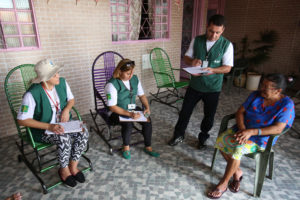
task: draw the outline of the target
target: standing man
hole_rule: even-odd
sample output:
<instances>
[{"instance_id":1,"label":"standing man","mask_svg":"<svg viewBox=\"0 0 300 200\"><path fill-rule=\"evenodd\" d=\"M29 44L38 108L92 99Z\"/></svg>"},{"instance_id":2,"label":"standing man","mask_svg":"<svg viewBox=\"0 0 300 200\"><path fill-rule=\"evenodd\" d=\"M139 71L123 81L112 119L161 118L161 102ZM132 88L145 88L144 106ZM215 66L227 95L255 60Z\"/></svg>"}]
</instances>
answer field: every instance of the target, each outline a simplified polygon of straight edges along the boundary
<instances>
[{"instance_id":1,"label":"standing man","mask_svg":"<svg viewBox=\"0 0 300 200\"><path fill-rule=\"evenodd\" d=\"M196 104L202 99L204 106L204 117L201 123L201 131L198 136L199 143L197 148L201 149L205 147L205 142L210 136L207 132L212 128L214 120L214 116L217 108L220 92L222 88L223 76L226 73L230 72L231 68L233 65L233 46L230 41L223 37L222 34L225 28L225 18L221 15L214 15L209 20L207 27L206 34L195 37L191 42L188 50L185 55L184 60L187 65L194 66L201 66L209 73L192 75L190 83L185 95L184 100L177 124L176 124L173 138L167 143L171 146L174 146L183 141L185 132L191 115Z\"/></svg>"}]
</instances>

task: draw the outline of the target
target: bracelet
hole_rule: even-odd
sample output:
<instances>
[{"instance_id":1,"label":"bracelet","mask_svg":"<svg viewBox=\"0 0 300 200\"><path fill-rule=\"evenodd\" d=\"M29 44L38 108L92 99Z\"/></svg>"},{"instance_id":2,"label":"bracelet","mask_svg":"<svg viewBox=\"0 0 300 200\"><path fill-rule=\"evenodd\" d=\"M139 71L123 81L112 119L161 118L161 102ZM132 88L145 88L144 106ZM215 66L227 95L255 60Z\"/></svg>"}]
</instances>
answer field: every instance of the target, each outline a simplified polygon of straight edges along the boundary
<instances>
[{"instance_id":1,"label":"bracelet","mask_svg":"<svg viewBox=\"0 0 300 200\"><path fill-rule=\"evenodd\" d=\"M260 129L258 129L258 135L259 137L262 133L262 130Z\"/></svg>"}]
</instances>

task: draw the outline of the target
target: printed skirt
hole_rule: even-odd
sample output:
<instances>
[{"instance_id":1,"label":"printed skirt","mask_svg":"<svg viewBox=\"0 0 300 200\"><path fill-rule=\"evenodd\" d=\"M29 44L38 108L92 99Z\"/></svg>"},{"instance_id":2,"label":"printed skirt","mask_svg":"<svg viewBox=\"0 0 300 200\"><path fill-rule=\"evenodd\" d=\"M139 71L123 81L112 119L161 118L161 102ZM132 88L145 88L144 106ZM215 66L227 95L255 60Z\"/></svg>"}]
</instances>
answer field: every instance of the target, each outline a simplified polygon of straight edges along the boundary
<instances>
[{"instance_id":1,"label":"printed skirt","mask_svg":"<svg viewBox=\"0 0 300 200\"><path fill-rule=\"evenodd\" d=\"M252 141L248 140L246 144L241 144L243 145L238 144L234 137L235 132L231 127L224 132L219 135L216 141L215 148L217 148L221 151L232 156L233 159L240 160L243 155L246 154L253 153L259 151L264 151L264 148L261 147Z\"/></svg>"}]
</instances>

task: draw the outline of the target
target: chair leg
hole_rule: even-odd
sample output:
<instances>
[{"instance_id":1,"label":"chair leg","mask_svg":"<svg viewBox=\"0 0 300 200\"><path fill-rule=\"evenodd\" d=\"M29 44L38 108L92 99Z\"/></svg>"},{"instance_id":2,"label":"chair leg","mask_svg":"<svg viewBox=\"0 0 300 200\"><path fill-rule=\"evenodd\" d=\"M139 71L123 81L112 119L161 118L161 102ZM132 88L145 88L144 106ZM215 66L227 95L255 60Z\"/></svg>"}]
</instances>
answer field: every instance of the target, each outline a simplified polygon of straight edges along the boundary
<instances>
[{"instance_id":1,"label":"chair leg","mask_svg":"<svg viewBox=\"0 0 300 200\"><path fill-rule=\"evenodd\" d=\"M266 155L258 154L256 158L256 167L255 182L253 196L256 197L260 197L260 196L262 189L264 181L264 180L266 173L267 166L269 161L268 162L269 158L268 155Z\"/></svg>"},{"instance_id":2,"label":"chair leg","mask_svg":"<svg viewBox=\"0 0 300 200\"><path fill-rule=\"evenodd\" d=\"M219 150L220 149L216 148L215 147L214 152L211 165L211 170L212 172L215 162L216 158L218 154Z\"/></svg>"},{"instance_id":3,"label":"chair leg","mask_svg":"<svg viewBox=\"0 0 300 200\"><path fill-rule=\"evenodd\" d=\"M270 153L269 164L269 173L267 177L271 180L272 180L274 167L273 162L274 164L274 152L272 152Z\"/></svg>"}]
</instances>

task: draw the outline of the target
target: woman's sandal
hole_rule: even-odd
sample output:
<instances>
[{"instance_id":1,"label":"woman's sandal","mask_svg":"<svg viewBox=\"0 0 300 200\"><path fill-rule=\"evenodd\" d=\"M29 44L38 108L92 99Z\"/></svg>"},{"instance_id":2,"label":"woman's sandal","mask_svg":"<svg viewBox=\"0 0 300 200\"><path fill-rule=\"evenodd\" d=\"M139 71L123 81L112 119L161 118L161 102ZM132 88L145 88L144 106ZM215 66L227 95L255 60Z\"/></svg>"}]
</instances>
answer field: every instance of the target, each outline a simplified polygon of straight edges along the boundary
<instances>
[{"instance_id":1,"label":"woman's sandal","mask_svg":"<svg viewBox=\"0 0 300 200\"><path fill-rule=\"evenodd\" d=\"M76 181L72 175L68 176L64 181L60 173L60 169L59 168L58 173L60 178L63 184L65 184L67 186L71 187L75 187L77 185Z\"/></svg>"},{"instance_id":2,"label":"woman's sandal","mask_svg":"<svg viewBox=\"0 0 300 200\"><path fill-rule=\"evenodd\" d=\"M229 190L234 193L237 193L240 189L240 184L242 180L243 176L242 176L238 179L240 180L233 180L229 185Z\"/></svg>"},{"instance_id":3,"label":"woman's sandal","mask_svg":"<svg viewBox=\"0 0 300 200\"><path fill-rule=\"evenodd\" d=\"M216 188L215 189L207 193L207 197L211 199L218 199L227 191L227 187L224 191L219 190L221 189ZM215 196L211 194L215 192L219 192L220 194L219 196Z\"/></svg>"}]
</instances>

